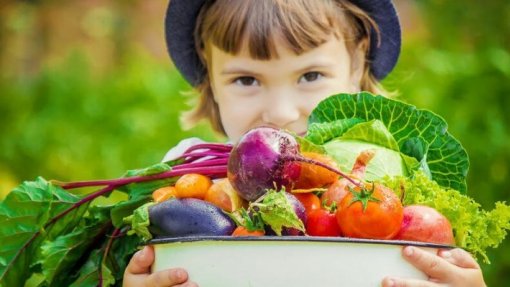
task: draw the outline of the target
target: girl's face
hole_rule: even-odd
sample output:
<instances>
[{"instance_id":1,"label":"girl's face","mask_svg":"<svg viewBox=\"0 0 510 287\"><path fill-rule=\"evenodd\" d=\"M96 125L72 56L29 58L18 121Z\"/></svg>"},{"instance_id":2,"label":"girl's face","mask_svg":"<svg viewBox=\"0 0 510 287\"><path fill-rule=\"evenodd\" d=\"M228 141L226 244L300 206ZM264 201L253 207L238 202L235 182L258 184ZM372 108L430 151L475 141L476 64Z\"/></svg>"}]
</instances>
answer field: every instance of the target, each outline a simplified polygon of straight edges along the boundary
<instances>
[{"instance_id":1,"label":"girl's face","mask_svg":"<svg viewBox=\"0 0 510 287\"><path fill-rule=\"evenodd\" d=\"M362 74L364 57L361 52L357 53L351 58L344 41L331 36L331 39L319 46L299 55L287 48L282 40L276 39L277 56L269 60L258 60L251 57L248 49L245 45L237 55L227 53L210 44L207 60L212 90L220 112L221 121L227 135L231 141L236 142L245 133L252 128L260 126L267 126L286 129L302 135L306 132L308 116L320 101L331 95L342 92L357 92Z\"/></svg>"}]
</instances>

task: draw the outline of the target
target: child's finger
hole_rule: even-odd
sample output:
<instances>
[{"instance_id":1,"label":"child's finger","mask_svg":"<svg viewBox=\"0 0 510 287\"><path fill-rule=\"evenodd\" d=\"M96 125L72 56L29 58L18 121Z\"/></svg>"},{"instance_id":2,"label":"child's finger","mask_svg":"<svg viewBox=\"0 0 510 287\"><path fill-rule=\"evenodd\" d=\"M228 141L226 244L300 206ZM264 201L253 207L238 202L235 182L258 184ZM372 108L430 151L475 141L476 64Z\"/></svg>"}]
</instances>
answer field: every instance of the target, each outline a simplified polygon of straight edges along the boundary
<instances>
[{"instance_id":1,"label":"child's finger","mask_svg":"<svg viewBox=\"0 0 510 287\"><path fill-rule=\"evenodd\" d=\"M403 250L403 254L404 258L417 268L423 272L430 277L442 281L448 279L453 272L455 267L445 260L435 254L429 252L422 249L411 246L406 246Z\"/></svg>"},{"instance_id":2,"label":"child's finger","mask_svg":"<svg viewBox=\"0 0 510 287\"><path fill-rule=\"evenodd\" d=\"M126 269L126 272L132 274L146 274L150 273L150 267L154 260L154 253L153 249L149 246L145 246L143 249L135 253L129 263Z\"/></svg>"},{"instance_id":3,"label":"child's finger","mask_svg":"<svg viewBox=\"0 0 510 287\"><path fill-rule=\"evenodd\" d=\"M382 282L382 287L436 287L441 286L432 282L420 280L410 279L397 278L393 278L387 277Z\"/></svg>"},{"instance_id":4,"label":"child's finger","mask_svg":"<svg viewBox=\"0 0 510 287\"><path fill-rule=\"evenodd\" d=\"M147 286L160 287L181 286L188 286L190 282L186 282L188 279L188 274L184 269L176 268L174 269L170 269L157 272L150 275L145 282ZM187 284L179 285L177 284L186 283Z\"/></svg>"},{"instance_id":5,"label":"child's finger","mask_svg":"<svg viewBox=\"0 0 510 287\"><path fill-rule=\"evenodd\" d=\"M448 250L440 250L438 253L439 256L449 262L459 267L464 268L470 268L479 269L479 266L475 259L471 256L471 254L464 250L459 248L454 248L456 249Z\"/></svg>"}]
</instances>

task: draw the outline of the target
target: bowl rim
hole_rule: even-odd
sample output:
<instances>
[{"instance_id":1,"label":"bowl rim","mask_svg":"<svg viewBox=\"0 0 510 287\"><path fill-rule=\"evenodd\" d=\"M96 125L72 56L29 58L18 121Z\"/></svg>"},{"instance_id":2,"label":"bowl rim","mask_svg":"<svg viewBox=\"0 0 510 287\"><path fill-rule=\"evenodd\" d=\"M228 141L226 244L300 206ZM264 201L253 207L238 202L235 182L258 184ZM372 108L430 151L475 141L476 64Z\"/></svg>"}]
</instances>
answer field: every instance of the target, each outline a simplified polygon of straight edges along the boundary
<instances>
[{"instance_id":1,"label":"bowl rim","mask_svg":"<svg viewBox=\"0 0 510 287\"><path fill-rule=\"evenodd\" d=\"M238 237L230 236L206 236L194 235L196 236L178 237L164 237L152 239L144 243L143 245L156 245L170 243L184 243L204 241L216 241L239 242L312 242L335 243L350 243L373 244L391 245L410 246L444 249L451 249L456 248L456 246L445 244L441 244L424 242L400 240L365 239L345 237L331 237L309 236L242 236Z\"/></svg>"}]
</instances>

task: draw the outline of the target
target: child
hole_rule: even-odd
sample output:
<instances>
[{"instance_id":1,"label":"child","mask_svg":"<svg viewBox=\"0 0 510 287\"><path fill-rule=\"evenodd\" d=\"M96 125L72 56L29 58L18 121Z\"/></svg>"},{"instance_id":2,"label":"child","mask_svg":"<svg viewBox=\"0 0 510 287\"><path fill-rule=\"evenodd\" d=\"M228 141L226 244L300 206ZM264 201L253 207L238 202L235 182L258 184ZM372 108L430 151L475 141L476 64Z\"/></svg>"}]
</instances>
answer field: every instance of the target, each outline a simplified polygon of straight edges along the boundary
<instances>
[{"instance_id":1,"label":"child","mask_svg":"<svg viewBox=\"0 0 510 287\"><path fill-rule=\"evenodd\" d=\"M390 72L396 63L400 50L400 26L391 0L226 0L206 1L172 0L167 11L166 26L168 48L173 61L182 74L201 94L200 102L194 111L188 115L188 121L193 123L201 119L208 119L214 128L235 142L249 129L263 125L286 129L302 134L306 132L307 117L319 102L330 95L342 92L354 93L363 90L379 94L384 93L377 82ZM403 251L403 257L431 278L427 281L398 278L384 278L382 286L485 286L479 265L467 252L457 249L430 254L417 247L405 247ZM150 266L155 258L152 247L146 247L133 256L125 272L124 286L197 286L183 269L172 269L150 274Z\"/></svg>"}]
</instances>

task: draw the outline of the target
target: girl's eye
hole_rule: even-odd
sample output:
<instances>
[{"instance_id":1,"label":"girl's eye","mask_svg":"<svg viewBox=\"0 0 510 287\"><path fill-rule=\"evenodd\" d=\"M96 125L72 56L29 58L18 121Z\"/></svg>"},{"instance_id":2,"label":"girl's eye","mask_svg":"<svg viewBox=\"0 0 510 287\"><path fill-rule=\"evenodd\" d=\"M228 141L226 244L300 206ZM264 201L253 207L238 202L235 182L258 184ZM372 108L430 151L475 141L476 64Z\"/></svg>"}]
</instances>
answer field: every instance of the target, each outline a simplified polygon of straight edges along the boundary
<instances>
[{"instance_id":1,"label":"girl's eye","mask_svg":"<svg viewBox=\"0 0 510 287\"><path fill-rule=\"evenodd\" d=\"M319 72L308 72L304 74L303 74L299 80L300 84L302 82L311 82L315 81L319 79L324 76Z\"/></svg>"},{"instance_id":2,"label":"girl's eye","mask_svg":"<svg viewBox=\"0 0 510 287\"><path fill-rule=\"evenodd\" d=\"M235 83L242 86L253 86L258 84L258 82L254 77L248 76L242 76L244 77L240 77L236 79L235 79L234 83Z\"/></svg>"}]
</instances>

